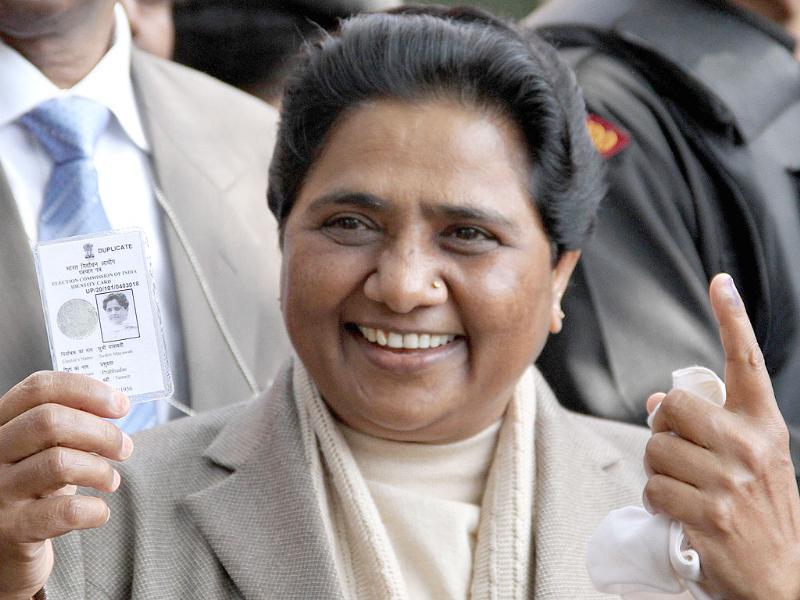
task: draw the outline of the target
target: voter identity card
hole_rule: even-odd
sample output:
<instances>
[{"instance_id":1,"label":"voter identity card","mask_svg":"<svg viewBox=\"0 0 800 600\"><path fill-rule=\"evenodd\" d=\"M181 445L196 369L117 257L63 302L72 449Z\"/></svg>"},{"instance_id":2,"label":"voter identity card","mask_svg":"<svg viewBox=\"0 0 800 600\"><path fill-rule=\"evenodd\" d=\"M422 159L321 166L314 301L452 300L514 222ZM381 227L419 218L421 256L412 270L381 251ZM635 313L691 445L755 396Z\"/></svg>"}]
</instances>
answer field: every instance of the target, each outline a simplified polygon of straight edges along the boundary
<instances>
[{"instance_id":1,"label":"voter identity card","mask_svg":"<svg viewBox=\"0 0 800 600\"><path fill-rule=\"evenodd\" d=\"M34 251L54 370L78 373L100 380L125 393L134 402L168 398L172 392L172 383L165 348L164 337L154 290L144 234L139 230L131 229L81 236L40 243Z\"/></svg>"}]
</instances>

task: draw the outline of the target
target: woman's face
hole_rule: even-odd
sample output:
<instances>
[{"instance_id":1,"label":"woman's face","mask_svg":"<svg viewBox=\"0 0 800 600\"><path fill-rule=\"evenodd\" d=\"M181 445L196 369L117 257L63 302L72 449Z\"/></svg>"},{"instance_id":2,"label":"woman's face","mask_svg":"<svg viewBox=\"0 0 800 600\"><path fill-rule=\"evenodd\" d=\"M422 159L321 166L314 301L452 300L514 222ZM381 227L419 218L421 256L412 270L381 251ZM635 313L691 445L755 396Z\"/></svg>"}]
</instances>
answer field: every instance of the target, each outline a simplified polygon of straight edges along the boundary
<instances>
[{"instance_id":1,"label":"woman's face","mask_svg":"<svg viewBox=\"0 0 800 600\"><path fill-rule=\"evenodd\" d=\"M560 329L559 302L579 253L569 252L552 268L550 243L524 184L530 168L520 131L503 117L453 102L431 101L418 104L381 100L351 111L331 131L322 154L310 170L285 225L282 294L284 317L294 346L333 412L351 428L383 438L424 442L447 442L472 436L502 416L518 379L539 353L549 332Z\"/></svg>"},{"instance_id":2,"label":"woman's face","mask_svg":"<svg viewBox=\"0 0 800 600\"><path fill-rule=\"evenodd\" d=\"M127 319L128 311L126 308L119 304L116 299L111 299L106 305L104 310L110 322L114 324L121 324Z\"/></svg>"}]
</instances>

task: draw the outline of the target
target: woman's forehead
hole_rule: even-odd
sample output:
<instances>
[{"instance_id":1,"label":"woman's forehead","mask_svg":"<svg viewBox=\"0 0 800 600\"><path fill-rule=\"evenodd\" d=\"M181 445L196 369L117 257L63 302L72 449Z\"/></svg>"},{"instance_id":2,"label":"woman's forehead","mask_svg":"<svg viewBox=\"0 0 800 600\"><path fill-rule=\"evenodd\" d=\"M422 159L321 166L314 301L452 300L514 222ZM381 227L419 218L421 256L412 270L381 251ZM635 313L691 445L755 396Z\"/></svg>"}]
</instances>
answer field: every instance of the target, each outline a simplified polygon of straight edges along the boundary
<instances>
[{"instance_id":1,"label":"woman's forehead","mask_svg":"<svg viewBox=\"0 0 800 600\"><path fill-rule=\"evenodd\" d=\"M507 157L519 160L528 157L521 131L513 122L498 110L458 101L447 96L413 101L394 99L380 99L361 104L344 112L337 120L327 137L321 153L325 154L329 147L337 143L357 144L360 149L381 154L389 150L394 153L405 148L417 152L424 146L434 151L446 151L450 157L471 160L482 160L484 154L501 152L505 154L521 154Z\"/></svg>"},{"instance_id":2,"label":"woman's forehead","mask_svg":"<svg viewBox=\"0 0 800 600\"><path fill-rule=\"evenodd\" d=\"M495 196L495 190L527 196L529 169L526 148L520 132L506 119L490 111L445 100L412 103L392 100L380 100L347 112L332 130L319 157L310 170L298 197L300 201L340 193L365 192L380 198L395 198L407 194L430 203L450 199L461 205L482 204L487 195Z\"/></svg>"}]
</instances>

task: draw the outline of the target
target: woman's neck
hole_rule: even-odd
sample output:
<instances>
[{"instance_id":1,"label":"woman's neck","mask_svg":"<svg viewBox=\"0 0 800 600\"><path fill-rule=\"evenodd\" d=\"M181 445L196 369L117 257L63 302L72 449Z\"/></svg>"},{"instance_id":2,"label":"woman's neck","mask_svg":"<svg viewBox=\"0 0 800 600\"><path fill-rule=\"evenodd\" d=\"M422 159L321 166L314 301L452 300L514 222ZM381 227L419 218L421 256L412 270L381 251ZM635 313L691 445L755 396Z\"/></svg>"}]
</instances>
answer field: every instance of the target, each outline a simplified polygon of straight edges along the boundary
<instances>
[{"instance_id":1,"label":"woman's neck","mask_svg":"<svg viewBox=\"0 0 800 600\"><path fill-rule=\"evenodd\" d=\"M386 440L353 430L337 421L338 426L365 480L391 486L421 495L480 506L486 481L493 459L502 424L500 420L468 439L446 444L429 444Z\"/></svg>"}]
</instances>

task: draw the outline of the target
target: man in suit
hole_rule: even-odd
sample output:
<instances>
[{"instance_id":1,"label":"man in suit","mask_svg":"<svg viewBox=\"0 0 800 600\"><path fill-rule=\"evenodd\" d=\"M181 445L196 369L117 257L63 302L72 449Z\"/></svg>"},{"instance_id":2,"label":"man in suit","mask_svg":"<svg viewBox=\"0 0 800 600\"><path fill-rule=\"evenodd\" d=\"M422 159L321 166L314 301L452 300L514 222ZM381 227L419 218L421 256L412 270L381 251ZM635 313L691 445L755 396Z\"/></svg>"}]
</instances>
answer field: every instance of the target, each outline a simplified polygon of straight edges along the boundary
<instances>
[{"instance_id":1,"label":"man in suit","mask_svg":"<svg viewBox=\"0 0 800 600\"><path fill-rule=\"evenodd\" d=\"M201 74L155 58L131 47L130 34L124 12L110 0L64 0L60 2L1 0L0 13L0 173L0 389L2 393L34 371L52 367L30 246L39 240L39 214L54 165L41 142L21 118L49 99L78 96L108 108L108 125L100 132L93 158L100 201L111 228L139 226L147 233L177 401L200 411L213 407L222 397L230 401L249 396L266 387L288 350L277 299L279 253L275 223L265 207L266 178L277 116L273 110ZM145 425L163 421L170 416L166 404L150 414Z\"/></svg>"}]
</instances>

